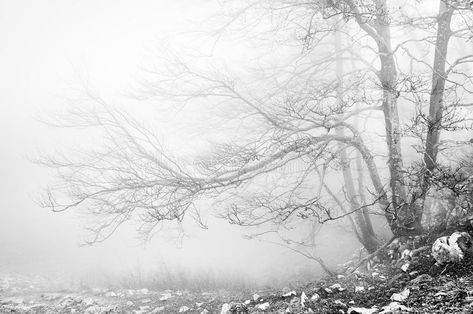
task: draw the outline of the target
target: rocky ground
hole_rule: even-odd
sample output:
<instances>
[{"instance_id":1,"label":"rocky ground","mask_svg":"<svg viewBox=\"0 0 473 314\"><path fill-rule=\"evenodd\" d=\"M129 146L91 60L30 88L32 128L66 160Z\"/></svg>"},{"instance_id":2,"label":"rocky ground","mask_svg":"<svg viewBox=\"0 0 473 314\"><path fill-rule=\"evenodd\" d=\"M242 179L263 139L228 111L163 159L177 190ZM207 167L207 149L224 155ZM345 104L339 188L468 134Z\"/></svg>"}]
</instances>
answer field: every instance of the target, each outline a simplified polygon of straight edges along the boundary
<instances>
[{"instance_id":1,"label":"rocky ground","mask_svg":"<svg viewBox=\"0 0 473 314\"><path fill-rule=\"evenodd\" d=\"M391 246L386 250L385 255L393 255L390 261L379 262L371 261L358 267L358 261L351 261L345 265L345 271L335 276L327 277L320 281L279 290L249 291L238 292L216 291L201 292L189 291L151 291L147 289L81 289L52 291L42 284L40 280L10 275L0 275L0 313L86 313L90 314L121 313L201 313L336 313L366 314L379 313L473 313L473 257L468 257L460 263L443 266L436 266L430 254L430 241L424 239L414 247Z\"/></svg>"}]
</instances>

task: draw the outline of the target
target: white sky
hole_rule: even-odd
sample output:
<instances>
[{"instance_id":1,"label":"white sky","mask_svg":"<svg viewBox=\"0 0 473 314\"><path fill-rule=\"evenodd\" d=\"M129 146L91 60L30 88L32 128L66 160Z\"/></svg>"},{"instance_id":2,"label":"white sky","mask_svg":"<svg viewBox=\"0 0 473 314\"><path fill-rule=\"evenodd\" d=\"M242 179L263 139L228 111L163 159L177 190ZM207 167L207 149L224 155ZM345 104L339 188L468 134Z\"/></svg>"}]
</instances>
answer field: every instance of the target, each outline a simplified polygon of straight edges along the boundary
<instances>
[{"instance_id":1,"label":"white sky","mask_svg":"<svg viewBox=\"0 0 473 314\"><path fill-rule=\"evenodd\" d=\"M182 249L158 239L148 245L146 250L136 242L128 231L120 233L109 242L93 248L78 248L77 244L83 240L83 231L72 213L53 214L37 206L31 199L39 187L48 181L45 171L27 161L27 156L58 148L57 129L49 129L37 121L38 115L59 110L68 105L65 100L78 80L87 80L103 93L115 96L132 85L141 66L148 61L149 49L161 43L163 38L171 38L177 33L189 29L190 20L205 18L211 10L210 1L188 0L123 1L119 0L80 0L12 1L0 0L0 144L0 269L67 271L108 265L118 267L139 263L147 267L159 260L169 263L198 264L209 266L224 265L230 268L244 268L254 273L276 270L292 255L287 252L255 242L242 241L239 233L225 225L214 224L209 232L195 232L196 239L187 240ZM243 265L249 255L253 265ZM66 136L61 140L74 141Z\"/></svg>"}]
</instances>

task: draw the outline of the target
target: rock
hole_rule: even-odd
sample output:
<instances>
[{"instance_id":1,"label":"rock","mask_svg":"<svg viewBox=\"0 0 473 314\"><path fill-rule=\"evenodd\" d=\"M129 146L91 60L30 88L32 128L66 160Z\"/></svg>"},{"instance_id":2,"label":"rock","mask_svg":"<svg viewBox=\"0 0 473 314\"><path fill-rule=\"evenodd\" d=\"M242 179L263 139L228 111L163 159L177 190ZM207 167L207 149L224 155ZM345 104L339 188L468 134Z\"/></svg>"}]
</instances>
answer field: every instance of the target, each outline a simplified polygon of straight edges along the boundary
<instances>
[{"instance_id":1,"label":"rock","mask_svg":"<svg viewBox=\"0 0 473 314\"><path fill-rule=\"evenodd\" d=\"M114 307L108 306L102 306L94 305L89 307L85 310L84 314L108 314L112 313L116 310Z\"/></svg>"},{"instance_id":2,"label":"rock","mask_svg":"<svg viewBox=\"0 0 473 314\"><path fill-rule=\"evenodd\" d=\"M94 306L91 306L87 308L86 309L84 313L87 314L100 314L101 310L100 312L100 307L96 305L92 305Z\"/></svg>"},{"instance_id":3,"label":"rock","mask_svg":"<svg viewBox=\"0 0 473 314\"><path fill-rule=\"evenodd\" d=\"M60 303L61 306L66 307L72 306L76 302L73 297L69 296L66 296Z\"/></svg>"},{"instance_id":4,"label":"rock","mask_svg":"<svg viewBox=\"0 0 473 314\"><path fill-rule=\"evenodd\" d=\"M135 304L131 301L127 301L126 304L128 306L132 306Z\"/></svg>"},{"instance_id":5,"label":"rock","mask_svg":"<svg viewBox=\"0 0 473 314\"><path fill-rule=\"evenodd\" d=\"M152 300L148 298L144 299L141 299L141 303L146 304L146 303L150 303Z\"/></svg>"},{"instance_id":6,"label":"rock","mask_svg":"<svg viewBox=\"0 0 473 314\"><path fill-rule=\"evenodd\" d=\"M419 271L413 271L409 273L409 276L414 276L419 274Z\"/></svg>"},{"instance_id":7,"label":"rock","mask_svg":"<svg viewBox=\"0 0 473 314\"><path fill-rule=\"evenodd\" d=\"M401 259L408 259L412 257L412 251L408 249L405 249L401 254Z\"/></svg>"},{"instance_id":8,"label":"rock","mask_svg":"<svg viewBox=\"0 0 473 314\"><path fill-rule=\"evenodd\" d=\"M348 310L347 314L372 314L378 312L378 308L374 307L370 308L371 309L366 308L354 307L350 307Z\"/></svg>"},{"instance_id":9,"label":"rock","mask_svg":"<svg viewBox=\"0 0 473 314\"><path fill-rule=\"evenodd\" d=\"M88 307L89 306L93 305L97 302L94 299L90 298L84 298L82 301L83 304Z\"/></svg>"},{"instance_id":10,"label":"rock","mask_svg":"<svg viewBox=\"0 0 473 314\"><path fill-rule=\"evenodd\" d=\"M289 302L291 306L298 307L299 307L300 303L300 298L296 297L293 297L290 302Z\"/></svg>"},{"instance_id":11,"label":"rock","mask_svg":"<svg viewBox=\"0 0 473 314\"><path fill-rule=\"evenodd\" d=\"M302 307L305 307L306 303L308 300L308 298L306 294L304 293L306 292L302 292L301 294L300 301Z\"/></svg>"},{"instance_id":12,"label":"rock","mask_svg":"<svg viewBox=\"0 0 473 314\"><path fill-rule=\"evenodd\" d=\"M333 284L332 286L328 287L333 290L343 291L346 289L344 288L339 284L337 283L338 284Z\"/></svg>"},{"instance_id":13,"label":"rock","mask_svg":"<svg viewBox=\"0 0 473 314\"><path fill-rule=\"evenodd\" d=\"M339 306L346 307L348 306L340 300L338 299L334 301L334 304Z\"/></svg>"},{"instance_id":14,"label":"rock","mask_svg":"<svg viewBox=\"0 0 473 314\"><path fill-rule=\"evenodd\" d=\"M228 303L224 303L222 306L221 312L219 313L224 314L230 314L230 308L231 308L229 304Z\"/></svg>"},{"instance_id":15,"label":"rock","mask_svg":"<svg viewBox=\"0 0 473 314\"><path fill-rule=\"evenodd\" d=\"M311 301L315 302L319 300L320 299L320 295L316 293L314 293L310 299Z\"/></svg>"},{"instance_id":16,"label":"rock","mask_svg":"<svg viewBox=\"0 0 473 314\"><path fill-rule=\"evenodd\" d=\"M230 303L230 313L235 314L241 314L248 313L248 309L246 305L243 303L232 303L234 302Z\"/></svg>"},{"instance_id":17,"label":"rock","mask_svg":"<svg viewBox=\"0 0 473 314\"><path fill-rule=\"evenodd\" d=\"M201 314L207 314L210 312L206 309L205 309L201 312L199 313Z\"/></svg>"},{"instance_id":18,"label":"rock","mask_svg":"<svg viewBox=\"0 0 473 314\"><path fill-rule=\"evenodd\" d=\"M360 293L365 291L365 288L362 286L355 286L355 288L354 292L356 293Z\"/></svg>"},{"instance_id":19,"label":"rock","mask_svg":"<svg viewBox=\"0 0 473 314\"><path fill-rule=\"evenodd\" d=\"M410 282L414 284L416 284L424 282L429 282L433 280L433 279L430 275L426 274L423 274L416 277L416 278L411 280Z\"/></svg>"},{"instance_id":20,"label":"rock","mask_svg":"<svg viewBox=\"0 0 473 314\"><path fill-rule=\"evenodd\" d=\"M165 307L163 306L159 306L161 307L157 307L148 314L156 314L160 312L164 311Z\"/></svg>"},{"instance_id":21,"label":"rock","mask_svg":"<svg viewBox=\"0 0 473 314\"><path fill-rule=\"evenodd\" d=\"M106 293L105 296L108 297L117 297L117 294L114 292L112 291L110 291Z\"/></svg>"},{"instance_id":22,"label":"rock","mask_svg":"<svg viewBox=\"0 0 473 314\"><path fill-rule=\"evenodd\" d=\"M282 295L282 297L290 297L295 296L297 295L296 291L292 290L294 291L291 291Z\"/></svg>"},{"instance_id":23,"label":"rock","mask_svg":"<svg viewBox=\"0 0 473 314\"><path fill-rule=\"evenodd\" d=\"M170 293L165 293L160 297L160 301L165 301L171 298L172 298L172 294Z\"/></svg>"},{"instance_id":24,"label":"rock","mask_svg":"<svg viewBox=\"0 0 473 314\"><path fill-rule=\"evenodd\" d=\"M56 293L45 293L47 294L42 294L41 297L42 298L47 301L53 301L58 299L62 296L60 294Z\"/></svg>"},{"instance_id":25,"label":"rock","mask_svg":"<svg viewBox=\"0 0 473 314\"><path fill-rule=\"evenodd\" d=\"M410 290L407 288L404 289L404 290L399 293L395 293L391 296L391 300L397 302L402 302L406 300L409 296L410 294Z\"/></svg>"},{"instance_id":26,"label":"rock","mask_svg":"<svg viewBox=\"0 0 473 314\"><path fill-rule=\"evenodd\" d=\"M379 314L398 313L400 312L398 311L409 311L409 308L396 302L391 302L389 305L385 306L381 312L379 312Z\"/></svg>"},{"instance_id":27,"label":"rock","mask_svg":"<svg viewBox=\"0 0 473 314\"><path fill-rule=\"evenodd\" d=\"M258 300L260 297L256 292L253 296L253 299L255 302L258 301Z\"/></svg>"},{"instance_id":28,"label":"rock","mask_svg":"<svg viewBox=\"0 0 473 314\"><path fill-rule=\"evenodd\" d=\"M409 270L410 264L411 263L406 263L404 264L400 267L402 271L407 272L408 268Z\"/></svg>"},{"instance_id":29,"label":"rock","mask_svg":"<svg viewBox=\"0 0 473 314\"><path fill-rule=\"evenodd\" d=\"M199 309L203 304L203 302L196 302L196 305Z\"/></svg>"},{"instance_id":30,"label":"rock","mask_svg":"<svg viewBox=\"0 0 473 314\"><path fill-rule=\"evenodd\" d=\"M149 292L150 291L146 288L144 288L138 291L143 294L148 294Z\"/></svg>"},{"instance_id":31,"label":"rock","mask_svg":"<svg viewBox=\"0 0 473 314\"><path fill-rule=\"evenodd\" d=\"M270 305L269 302L264 302L266 303L259 304L255 307L260 310L265 311L268 309L269 309Z\"/></svg>"},{"instance_id":32,"label":"rock","mask_svg":"<svg viewBox=\"0 0 473 314\"><path fill-rule=\"evenodd\" d=\"M464 259L464 255L467 251L471 252L473 245L473 238L466 232L455 232L449 236L444 236L439 238L433 243L431 251L432 252L432 256L438 264L442 264L450 262L458 262Z\"/></svg>"},{"instance_id":33,"label":"rock","mask_svg":"<svg viewBox=\"0 0 473 314\"><path fill-rule=\"evenodd\" d=\"M183 313L189 311L190 309L189 307L185 306L181 306L179 310L179 313Z\"/></svg>"}]
</instances>

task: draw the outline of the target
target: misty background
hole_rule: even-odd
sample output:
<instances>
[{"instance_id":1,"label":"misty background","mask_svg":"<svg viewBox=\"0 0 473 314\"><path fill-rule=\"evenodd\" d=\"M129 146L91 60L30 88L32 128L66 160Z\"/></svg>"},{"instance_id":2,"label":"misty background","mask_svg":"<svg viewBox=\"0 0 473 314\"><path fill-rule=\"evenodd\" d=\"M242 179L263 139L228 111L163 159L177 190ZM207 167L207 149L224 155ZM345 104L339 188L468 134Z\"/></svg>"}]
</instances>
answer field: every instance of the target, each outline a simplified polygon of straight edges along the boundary
<instances>
[{"instance_id":1,"label":"misty background","mask_svg":"<svg viewBox=\"0 0 473 314\"><path fill-rule=\"evenodd\" d=\"M50 179L50 171L30 161L44 152L50 153L68 147L88 146L89 141L95 141L92 134L79 136L75 130L59 129L46 125L43 121L52 115L63 112L81 95L81 89L85 85L98 91L108 100L125 105L139 116L150 116L155 121L165 143L183 153L191 155L206 150L212 139L201 138L200 132L216 134L215 126L201 119L207 112L183 110L178 117L175 112L157 111L152 102L139 104L127 98L139 79L144 66L156 62L154 49L168 45L190 31L194 25L209 18L215 10L210 1L183 0L137 1L79 1L50 0L46 1L0 1L0 84L1 113L0 118L0 213L0 272L16 272L26 274L35 274L94 284L112 282L138 270L144 273L183 269L190 272L212 272L216 274L236 274L258 283L264 283L290 280L301 274L317 277L322 273L317 264L283 248L256 240L250 241L243 238L244 231L221 220L208 216L209 230L202 230L194 225L184 226L185 237L179 237L179 232L161 232L147 242L138 239L132 225L121 229L107 241L93 246L81 246L87 233L82 229L87 219L75 211L56 213L40 208L35 201L38 192ZM350 234L328 228L319 235L317 249L330 261L340 262L360 246ZM232 54L237 60L246 58L236 49L224 46L217 53ZM344 243L343 251L334 246L332 237L337 237L337 243Z\"/></svg>"}]
</instances>

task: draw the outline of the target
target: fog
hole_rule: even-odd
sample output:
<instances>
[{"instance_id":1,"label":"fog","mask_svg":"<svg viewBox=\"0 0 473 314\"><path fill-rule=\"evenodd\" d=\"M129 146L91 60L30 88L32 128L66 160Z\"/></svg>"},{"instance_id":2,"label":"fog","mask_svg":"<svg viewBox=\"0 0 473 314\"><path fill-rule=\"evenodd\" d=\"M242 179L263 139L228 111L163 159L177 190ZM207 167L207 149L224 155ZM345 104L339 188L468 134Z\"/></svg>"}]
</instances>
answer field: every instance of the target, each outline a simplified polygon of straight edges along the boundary
<instances>
[{"instance_id":1,"label":"fog","mask_svg":"<svg viewBox=\"0 0 473 314\"><path fill-rule=\"evenodd\" d=\"M324 276L323 261L332 270L356 255L372 253L401 229L416 230L409 216L421 227L432 215L416 215L418 191L419 174L431 172L424 161L437 156L444 169L458 165L470 150L468 119L463 120L471 105L469 55L463 56L469 44L462 33L450 41L451 77L438 103L448 103L441 140L425 141L428 107L437 101L431 91L432 64L435 50L430 18L439 8L428 1L418 7L407 2L392 14L399 22L387 36L395 48L390 59L373 47L374 41L358 31L357 21L345 21L317 16L319 25L305 27L307 12L332 9L296 5L294 11L263 5L254 11L242 9L242 3L199 0L123 1L47 1L0 1L0 85L0 144L0 272L43 276L62 285L191 287L193 283L205 282L217 287L233 282L253 286L283 286ZM421 186L426 207L442 208L443 186L434 191L429 184ZM457 15L454 26L464 23ZM429 147L436 153L431 156L425 152ZM385 108L395 106L395 113Z\"/></svg>"},{"instance_id":2,"label":"fog","mask_svg":"<svg viewBox=\"0 0 473 314\"><path fill-rule=\"evenodd\" d=\"M146 273L183 269L192 272L212 272L229 276L237 274L250 282L264 283L290 280L303 273L316 277L322 274L318 265L286 249L260 241L243 239L242 230L224 221L209 217L209 230L203 230L191 225L185 227L185 237L177 238L176 233L161 232L146 243L137 238L134 226L128 226L120 230L106 242L90 246L81 246L88 233L83 229L87 219L74 210L56 214L39 206L35 200L41 188L51 180L51 171L30 161L40 154L60 151L65 147L86 147L91 135L79 137L72 131L53 128L44 123L44 118L64 111L85 84L92 87L110 99L121 100L136 82L144 65L153 63L153 50L189 31L194 23L211 15L214 9L208 1L115 1L99 1L50 0L46 1L0 1L0 46L1 90L0 140L2 144L0 158L0 271L42 275L62 279L66 282L81 281L87 284L104 284L108 281L114 283L138 271ZM156 114L153 108L146 106L136 112L141 115L157 115L171 127L161 124L162 137L175 146L184 145L186 150L197 151L208 142L196 140L195 133L185 131L186 124L196 125L196 111L178 119L164 112ZM321 234L319 250L338 263L352 254L351 248L341 253L330 241L332 234ZM347 232L345 239L345 248L359 246ZM171 124L178 125L173 130Z\"/></svg>"}]
</instances>

